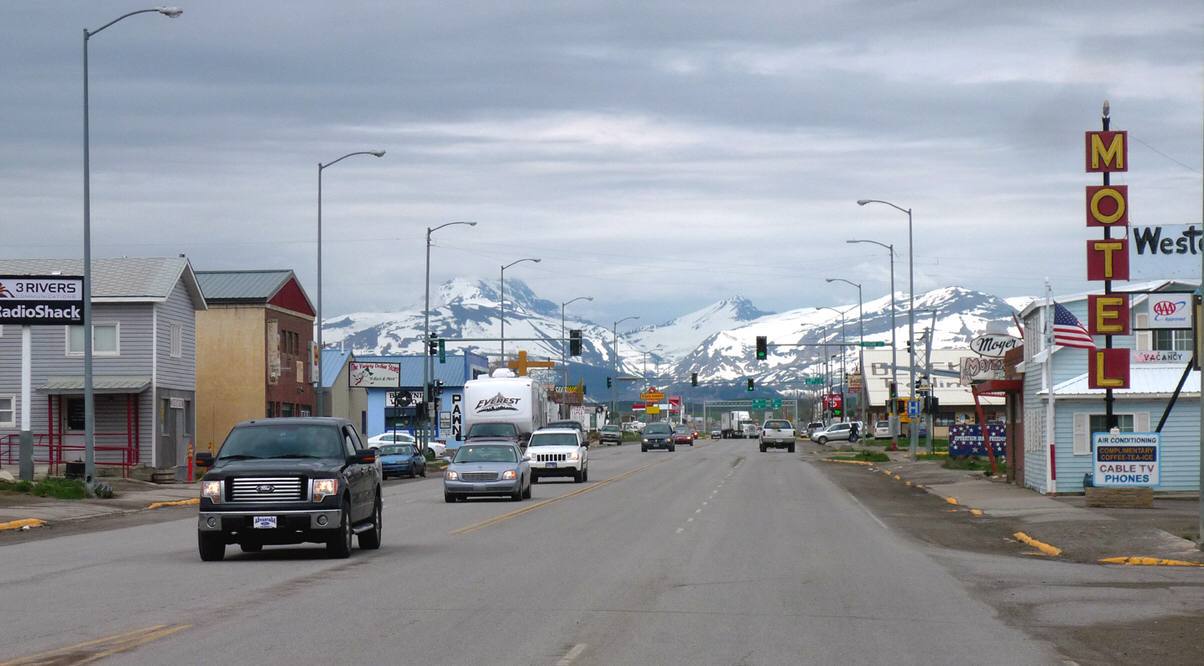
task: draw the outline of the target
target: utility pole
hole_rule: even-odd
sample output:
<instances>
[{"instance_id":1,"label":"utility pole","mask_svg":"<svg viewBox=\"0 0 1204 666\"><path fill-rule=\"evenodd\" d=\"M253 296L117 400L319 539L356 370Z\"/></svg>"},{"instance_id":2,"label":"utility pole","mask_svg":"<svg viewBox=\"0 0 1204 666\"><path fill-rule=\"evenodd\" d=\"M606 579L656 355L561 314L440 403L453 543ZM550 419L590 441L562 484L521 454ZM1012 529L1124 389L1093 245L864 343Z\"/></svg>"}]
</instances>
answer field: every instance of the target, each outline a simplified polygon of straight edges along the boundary
<instances>
[{"instance_id":1,"label":"utility pole","mask_svg":"<svg viewBox=\"0 0 1204 666\"><path fill-rule=\"evenodd\" d=\"M935 395L935 384L932 378L932 349L936 323L937 312L935 310L931 312L932 316L932 324L927 334L925 358L926 365L925 370L925 380L928 384L929 388L929 396ZM925 409L925 419L928 425L927 430L927 450L930 455L934 450L933 443L933 437L934 421L933 414Z\"/></svg>"}]
</instances>

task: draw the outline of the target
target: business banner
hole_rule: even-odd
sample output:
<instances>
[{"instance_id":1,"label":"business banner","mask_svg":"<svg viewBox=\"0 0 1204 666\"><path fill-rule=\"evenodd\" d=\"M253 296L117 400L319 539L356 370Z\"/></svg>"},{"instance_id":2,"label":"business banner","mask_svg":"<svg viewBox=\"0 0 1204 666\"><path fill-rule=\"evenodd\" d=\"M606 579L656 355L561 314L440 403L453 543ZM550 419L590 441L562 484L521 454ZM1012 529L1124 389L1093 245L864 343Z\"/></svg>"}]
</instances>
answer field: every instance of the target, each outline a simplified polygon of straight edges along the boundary
<instances>
[{"instance_id":1,"label":"business banner","mask_svg":"<svg viewBox=\"0 0 1204 666\"><path fill-rule=\"evenodd\" d=\"M45 276L23 276L5 275L0 277L0 324L23 325L77 325L83 323L83 277Z\"/></svg>"},{"instance_id":2,"label":"business banner","mask_svg":"<svg viewBox=\"0 0 1204 666\"><path fill-rule=\"evenodd\" d=\"M948 426L949 457L988 456L984 445L981 427L977 424L956 424ZM996 457L1002 457L1006 455L1006 427L1001 424L987 424L987 434Z\"/></svg>"},{"instance_id":3,"label":"business banner","mask_svg":"<svg viewBox=\"0 0 1204 666\"><path fill-rule=\"evenodd\" d=\"M400 364L385 362L350 362L349 383L351 387L374 388L398 388L400 384Z\"/></svg>"}]
</instances>

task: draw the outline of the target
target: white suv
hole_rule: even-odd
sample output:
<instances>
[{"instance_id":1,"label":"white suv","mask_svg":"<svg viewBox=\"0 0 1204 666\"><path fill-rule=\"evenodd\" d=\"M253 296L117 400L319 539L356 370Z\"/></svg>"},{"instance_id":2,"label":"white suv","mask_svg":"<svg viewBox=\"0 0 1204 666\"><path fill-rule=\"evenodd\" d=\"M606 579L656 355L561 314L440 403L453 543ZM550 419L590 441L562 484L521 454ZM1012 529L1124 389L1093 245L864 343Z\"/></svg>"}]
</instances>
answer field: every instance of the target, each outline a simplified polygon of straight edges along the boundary
<instances>
[{"instance_id":1,"label":"white suv","mask_svg":"<svg viewBox=\"0 0 1204 666\"><path fill-rule=\"evenodd\" d=\"M764 453L770 447L785 448L790 452L795 452L795 431L793 425L787 420L766 420L761 428L760 441L760 452Z\"/></svg>"},{"instance_id":2,"label":"white suv","mask_svg":"<svg viewBox=\"0 0 1204 666\"><path fill-rule=\"evenodd\" d=\"M531 436L525 453L530 459L531 476L533 483L542 477L557 476L571 476L576 483L588 481L588 452L579 432L569 428L549 428L535 431Z\"/></svg>"},{"instance_id":3,"label":"white suv","mask_svg":"<svg viewBox=\"0 0 1204 666\"><path fill-rule=\"evenodd\" d=\"M850 436L852 423L847 422L834 423L823 429L814 432L811 436L812 440L822 445L833 440L849 440Z\"/></svg>"}]
</instances>

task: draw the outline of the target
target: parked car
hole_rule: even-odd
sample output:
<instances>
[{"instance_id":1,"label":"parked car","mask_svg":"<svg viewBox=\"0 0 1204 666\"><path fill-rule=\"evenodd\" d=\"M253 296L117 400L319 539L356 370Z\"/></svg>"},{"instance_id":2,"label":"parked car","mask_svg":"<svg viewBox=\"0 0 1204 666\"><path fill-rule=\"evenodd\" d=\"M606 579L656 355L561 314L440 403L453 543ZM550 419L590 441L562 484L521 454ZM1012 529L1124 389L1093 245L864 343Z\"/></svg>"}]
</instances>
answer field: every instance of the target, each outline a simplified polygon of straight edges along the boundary
<instances>
[{"instance_id":1,"label":"parked car","mask_svg":"<svg viewBox=\"0 0 1204 666\"><path fill-rule=\"evenodd\" d=\"M675 444L673 440L673 431L669 424L664 422L656 422L647 425L643 430L641 442L641 451L646 452L652 448L664 448L671 452L675 451Z\"/></svg>"},{"instance_id":2,"label":"parked car","mask_svg":"<svg viewBox=\"0 0 1204 666\"><path fill-rule=\"evenodd\" d=\"M197 453L197 464L208 469L202 478L198 522L198 550L202 561L222 561L227 544L238 544L244 552L259 552L263 546L311 542L324 543L329 557L342 558L350 556L353 534L357 534L360 549L379 549L382 531L381 477L376 462L376 451L365 446L352 424L344 419L320 417L266 419L239 423L230 432L215 456L207 452Z\"/></svg>"},{"instance_id":3,"label":"parked car","mask_svg":"<svg viewBox=\"0 0 1204 666\"><path fill-rule=\"evenodd\" d=\"M686 426L680 425L675 427L673 433L673 443L694 446L694 434L692 430Z\"/></svg>"},{"instance_id":4,"label":"parked car","mask_svg":"<svg viewBox=\"0 0 1204 666\"><path fill-rule=\"evenodd\" d=\"M398 431L389 431L371 437L367 439L368 448L378 448L383 445L390 444L416 444L416 437L408 432Z\"/></svg>"},{"instance_id":5,"label":"parked car","mask_svg":"<svg viewBox=\"0 0 1204 666\"><path fill-rule=\"evenodd\" d=\"M426 476L426 459L418 450L416 446L411 444L391 444L382 446L377 449L378 459L381 465L382 479L386 479L390 476Z\"/></svg>"},{"instance_id":6,"label":"parked car","mask_svg":"<svg viewBox=\"0 0 1204 666\"><path fill-rule=\"evenodd\" d=\"M531 471L528 457L523 454L517 446L507 439L481 439L474 442L466 442L458 448L444 475L444 499L448 503L465 500L470 496L509 496L512 501L520 501L531 496Z\"/></svg>"},{"instance_id":7,"label":"parked car","mask_svg":"<svg viewBox=\"0 0 1204 666\"><path fill-rule=\"evenodd\" d=\"M586 444L579 432L569 428L544 428L533 433L529 442L527 452L530 459L531 477L533 482L545 477L556 476L571 476L576 484L588 481L588 453Z\"/></svg>"},{"instance_id":8,"label":"parked car","mask_svg":"<svg viewBox=\"0 0 1204 666\"><path fill-rule=\"evenodd\" d=\"M831 425L812 434L810 438L821 445L826 444L830 441L848 441L850 434L851 426L851 422L838 422Z\"/></svg>"},{"instance_id":9,"label":"parked car","mask_svg":"<svg viewBox=\"0 0 1204 666\"><path fill-rule=\"evenodd\" d=\"M795 431L793 425L787 420L766 420L761 429L759 452L765 453L769 447L780 448L785 448L790 452L795 452Z\"/></svg>"},{"instance_id":10,"label":"parked car","mask_svg":"<svg viewBox=\"0 0 1204 666\"><path fill-rule=\"evenodd\" d=\"M623 440L623 434L621 428L617 425L604 425L600 431L600 442L604 444L610 442L616 445L621 445Z\"/></svg>"},{"instance_id":11,"label":"parked car","mask_svg":"<svg viewBox=\"0 0 1204 666\"><path fill-rule=\"evenodd\" d=\"M806 427L806 436L810 438L812 434L816 432L825 428L825 424L821 421L814 421L808 423Z\"/></svg>"},{"instance_id":12,"label":"parked car","mask_svg":"<svg viewBox=\"0 0 1204 666\"><path fill-rule=\"evenodd\" d=\"M889 420L880 420L875 422L870 437L875 439L879 438L883 438L887 439L891 438L891 429Z\"/></svg>"},{"instance_id":13,"label":"parked car","mask_svg":"<svg viewBox=\"0 0 1204 666\"><path fill-rule=\"evenodd\" d=\"M520 448L525 448L527 436L521 433L515 424L504 422L486 422L474 424L470 426L465 436L465 442L482 439L494 440L504 439Z\"/></svg>"}]
</instances>

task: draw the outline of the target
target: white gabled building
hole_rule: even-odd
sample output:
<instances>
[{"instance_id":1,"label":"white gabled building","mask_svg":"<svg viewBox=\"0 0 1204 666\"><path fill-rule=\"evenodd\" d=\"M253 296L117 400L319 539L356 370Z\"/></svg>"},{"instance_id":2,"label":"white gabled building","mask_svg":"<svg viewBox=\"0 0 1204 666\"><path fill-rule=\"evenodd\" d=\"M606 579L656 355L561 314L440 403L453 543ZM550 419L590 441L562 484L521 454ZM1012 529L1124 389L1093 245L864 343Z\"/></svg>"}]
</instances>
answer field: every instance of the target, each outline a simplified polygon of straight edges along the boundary
<instances>
[{"instance_id":1,"label":"white gabled building","mask_svg":"<svg viewBox=\"0 0 1204 666\"><path fill-rule=\"evenodd\" d=\"M1092 470L1091 433L1105 430L1105 390L1088 388L1088 351L1055 346L1051 354L1045 354L1044 323L1047 308L1043 299L1027 306L1020 315L1025 332L1023 369L1023 484L1040 492L1074 493L1083 491L1085 475ZM1155 431L1192 356L1192 332L1188 330L1148 330L1152 292L1193 292L1198 285L1180 281L1168 280L1126 286L1115 290L1133 293L1129 303L1133 336L1113 336L1113 347L1132 349L1130 388L1114 391L1114 410L1120 429L1127 432ZM1154 491L1199 491L1200 472L1200 372L1190 370L1163 427L1161 483ZM1087 326L1087 293L1053 298ZM1052 453L1047 449L1046 427L1049 391L1053 388L1054 444ZM1048 386L1043 371L1045 362L1051 363L1052 387ZM1103 347L1103 337L1096 337L1097 345Z\"/></svg>"}]
</instances>

